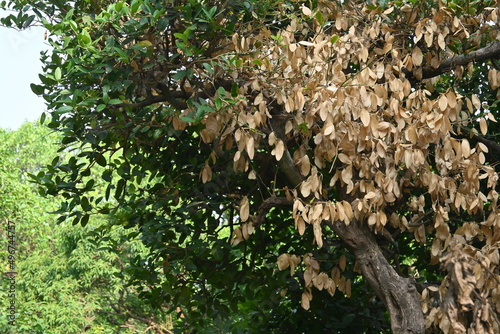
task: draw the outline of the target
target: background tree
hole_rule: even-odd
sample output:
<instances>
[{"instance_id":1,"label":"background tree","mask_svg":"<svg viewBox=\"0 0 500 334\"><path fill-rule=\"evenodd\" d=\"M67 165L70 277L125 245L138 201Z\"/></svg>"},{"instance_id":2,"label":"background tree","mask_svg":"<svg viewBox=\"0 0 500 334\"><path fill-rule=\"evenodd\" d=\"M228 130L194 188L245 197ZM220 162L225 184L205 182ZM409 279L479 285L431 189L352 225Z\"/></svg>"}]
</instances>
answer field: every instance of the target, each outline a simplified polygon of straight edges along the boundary
<instances>
[{"instance_id":1,"label":"background tree","mask_svg":"<svg viewBox=\"0 0 500 334\"><path fill-rule=\"evenodd\" d=\"M146 254L144 247L134 234L117 226L108 233L99 228L103 218L97 217L85 228L68 224L56 225L56 216L48 213L56 210L60 204L56 200L39 197L36 186L28 181L27 173L37 173L57 155L57 134L41 125L26 123L17 131L0 130L0 210L2 245L0 254L1 262L7 264L8 255L6 225L7 219L15 223L16 259L16 326L10 325L5 311L1 313L0 326L1 333L98 333L132 333L149 329L149 333L168 333L172 325L167 323L168 317L140 299L134 285L124 286L128 276L125 268L139 263L141 254ZM11 299L7 295L10 286L4 278L6 271L11 271L8 265L2 265L1 310L7 309Z\"/></svg>"},{"instance_id":2,"label":"background tree","mask_svg":"<svg viewBox=\"0 0 500 334\"><path fill-rule=\"evenodd\" d=\"M32 85L33 91L45 97L50 112L50 127L63 133L62 143L79 151L69 162L56 161L35 176L47 195L61 194L67 200L61 207L62 218L86 225L91 215L109 213L127 228L138 229L151 254L134 273L149 288L142 294L155 305L180 305L186 324L202 327L208 316L222 321L239 309L255 310L250 317L271 327L279 314L258 313L289 300L318 314L331 303L322 294L354 296L363 325L374 317L381 320L365 328L385 329L377 302L357 293L369 285L377 300L385 306L393 333L421 333L428 331L490 333L498 332L499 230L497 203L496 143L483 137L494 118L499 80L498 8L492 0L471 5L468 1L387 3L312 1L128 1L108 2L77 1L69 3L18 0L10 5L20 13L3 19L3 23L23 27L39 20L47 28L54 51L43 56L42 85ZM93 166L103 166L102 178L108 184L104 195L94 193ZM350 323L322 323L312 317L311 325L342 329ZM470 82L487 77L488 81L472 92ZM252 327L251 321L238 324Z\"/></svg>"}]
</instances>

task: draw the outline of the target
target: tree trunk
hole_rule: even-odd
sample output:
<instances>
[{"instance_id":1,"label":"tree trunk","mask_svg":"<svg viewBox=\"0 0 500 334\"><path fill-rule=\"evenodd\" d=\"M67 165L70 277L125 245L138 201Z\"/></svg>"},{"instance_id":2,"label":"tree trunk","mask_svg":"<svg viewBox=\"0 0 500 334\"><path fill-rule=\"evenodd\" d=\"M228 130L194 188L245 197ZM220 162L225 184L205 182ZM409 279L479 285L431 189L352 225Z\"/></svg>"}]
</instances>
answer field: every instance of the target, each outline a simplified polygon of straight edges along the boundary
<instances>
[{"instance_id":1,"label":"tree trunk","mask_svg":"<svg viewBox=\"0 0 500 334\"><path fill-rule=\"evenodd\" d=\"M362 271L363 276L374 290L377 296L383 301L390 315L392 334L424 334L425 330L424 318L420 302L420 296L417 291L413 280L400 276L385 258L372 233L367 226L360 226L359 222L353 221L347 226L342 221L326 222L333 230L347 245L356 257ZM294 187L298 186L305 178L300 174L287 149L279 163L281 168L288 179ZM278 123L273 123L273 129L279 134L281 129Z\"/></svg>"},{"instance_id":2,"label":"tree trunk","mask_svg":"<svg viewBox=\"0 0 500 334\"><path fill-rule=\"evenodd\" d=\"M354 221L348 226L339 221L329 224L336 234L345 242L356 257L362 271L363 276L374 290L376 294L385 304L390 316L392 333L397 334L423 334L425 331L424 318L421 307L419 294L416 290L414 281L408 278L401 277L388 262L376 242L371 231L366 227L360 227L358 223Z\"/></svg>"}]
</instances>

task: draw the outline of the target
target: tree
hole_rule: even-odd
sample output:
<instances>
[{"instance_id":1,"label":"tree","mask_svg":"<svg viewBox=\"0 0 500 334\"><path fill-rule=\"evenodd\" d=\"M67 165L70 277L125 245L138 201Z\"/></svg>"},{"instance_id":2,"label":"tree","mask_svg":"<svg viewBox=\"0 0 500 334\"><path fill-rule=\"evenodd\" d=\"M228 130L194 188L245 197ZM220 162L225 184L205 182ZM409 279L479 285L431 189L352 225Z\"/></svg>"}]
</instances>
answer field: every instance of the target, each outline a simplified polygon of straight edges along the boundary
<instances>
[{"instance_id":1,"label":"tree","mask_svg":"<svg viewBox=\"0 0 500 334\"><path fill-rule=\"evenodd\" d=\"M66 197L61 218L85 225L92 214L119 214L125 227L138 229L151 252L143 268L135 273L151 288L143 293L155 304L180 305L187 324L202 324L207 313L225 319L236 310L265 308L289 298L285 294L299 291L302 308L319 313L328 303L322 293L354 295L367 319L381 319L374 331L386 328L377 310L356 293L368 284L376 297L386 308L393 333L422 333L426 331L490 333L499 332L499 230L497 202L497 144L485 137L498 105L482 103L498 97L499 75L498 9L493 0L472 4L467 1L351 2L250 0L246 1L127 1L111 2L75 1L70 3L17 0L10 5L20 13L3 19L3 23L21 28L38 21L46 27L54 52L43 55L44 71L33 91L46 99L51 119L49 127L62 133L62 144L79 152L66 163L57 161L35 176L47 194ZM105 168L101 176L108 186L103 196L93 194L92 167L99 165ZM477 86L473 92L469 83L481 77L489 80ZM340 331L348 328L336 322L330 325ZM316 295L326 304L316 305ZM256 319L267 319L256 311Z\"/></svg>"},{"instance_id":2,"label":"tree","mask_svg":"<svg viewBox=\"0 0 500 334\"><path fill-rule=\"evenodd\" d=\"M126 267L136 265L145 249L134 233L117 226L108 233L101 228L103 217L97 217L85 228L68 224L56 224L56 217L48 212L57 210L60 203L51 199L40 197L37 192L37 186L29 182L28 173L37 173L57 155L57 135L42 125L25 123L16 131L0 130L0 233L2 241L0 256L2 267L0 292L1 308L5 310L15 301L15 325L11 323L10 312L2 312L0 319L0 332L5 334L62 333L129 333L148 330L158 334L169 333L166 323L166 316L140 299L134 285L126 286L122 282L127 280ZM2 279L11 271L15 272L15 289L11 289L11 280ZM14 229L8 229L7 221L11 222Z\"/></svg>"}]
</instances>

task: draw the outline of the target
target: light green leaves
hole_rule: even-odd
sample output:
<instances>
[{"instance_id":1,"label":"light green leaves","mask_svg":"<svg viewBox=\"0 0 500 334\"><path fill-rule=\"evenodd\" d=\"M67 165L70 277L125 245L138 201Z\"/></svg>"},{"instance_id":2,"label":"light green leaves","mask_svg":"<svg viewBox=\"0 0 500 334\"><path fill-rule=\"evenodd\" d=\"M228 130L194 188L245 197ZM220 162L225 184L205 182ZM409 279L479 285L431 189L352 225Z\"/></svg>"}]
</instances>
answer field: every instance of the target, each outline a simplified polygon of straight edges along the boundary
<instances>
[{"instance_id":1,"label":"light green leaves","mask_svg":"<svg viewBox=\"0 0 500 334\"><path fill-rule=\"evenodd\" d=\"M77 35L78 42L79 42L81 46L90 46L92 43L92 39L88 31L84 29Z\"/></svg>"},{"instance_id":2,"label":"light green leaves","mask_svg":"<svg viewBox=\"0 0 500 334\"><path fill-rule=\"evenodd\" d=\"M57 67L54 72L54 78L56 81L60 81L62 76L62 71L60 67Z\"/></svg>"}]
</instances>

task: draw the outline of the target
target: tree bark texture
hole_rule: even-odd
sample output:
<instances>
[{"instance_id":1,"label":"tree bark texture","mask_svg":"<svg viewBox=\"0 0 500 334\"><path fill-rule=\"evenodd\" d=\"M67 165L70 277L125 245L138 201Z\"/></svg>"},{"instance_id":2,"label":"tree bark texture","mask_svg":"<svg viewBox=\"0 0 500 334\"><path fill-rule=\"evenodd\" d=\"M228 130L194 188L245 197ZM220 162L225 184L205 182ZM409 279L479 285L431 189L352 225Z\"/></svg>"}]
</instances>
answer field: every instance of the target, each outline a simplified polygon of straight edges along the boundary
<instances>
[{"instance_id":1,"label":"tree bark texture","mask_svg":"<svg viewBox=\"0 0 500 334\"><path fill-rule=\"evenodd\" d=\"M334 231L348 246L355 256L362 271L363 276L375 292L378 297L383 301L389 313L391 322L392 333L397 334L423 334L425 330L424 316L421 309L420 298L415 286L415 282L411 279L400 276L385 258L372 233L367 227L359 226L358 222L353 221L347 227L344 222L338 221L329 224Z\"/></svg>"},{"instance_id":2,"label":"tree bark texture","mask_svg":"<svg viewBox=\"0 0 500 334\"><path fill-rule=\"evenodd\" d=\"M423 69L422 79L426 79L434 77L453 70L457 66L464 66L472 62L476 62L483 61L489 59L496 59L500 58L500 41L494 41L483 48L470 52L466 54L459 55L443 60L438 68L427 67Z\"/></svg>"},{"instance_id":3,"label":"tree bark texture","mask_svg":"<svg viewBox=\"0 0 500 334\"><path fill-rule=\"evenodd\" d=\"M415 73L403 67L403 71L412 84L412 86L424 79L432 78L451 71L458 66L465 66L471 62L478 62L490 59L500 59L500 41L493 41L493 42L484 47L466 54L463 54L448 58L443 60L437 68L435 68L428 66L421 68L422 71L420 76L416 76Z\"/></svg>"}]
</instances>

